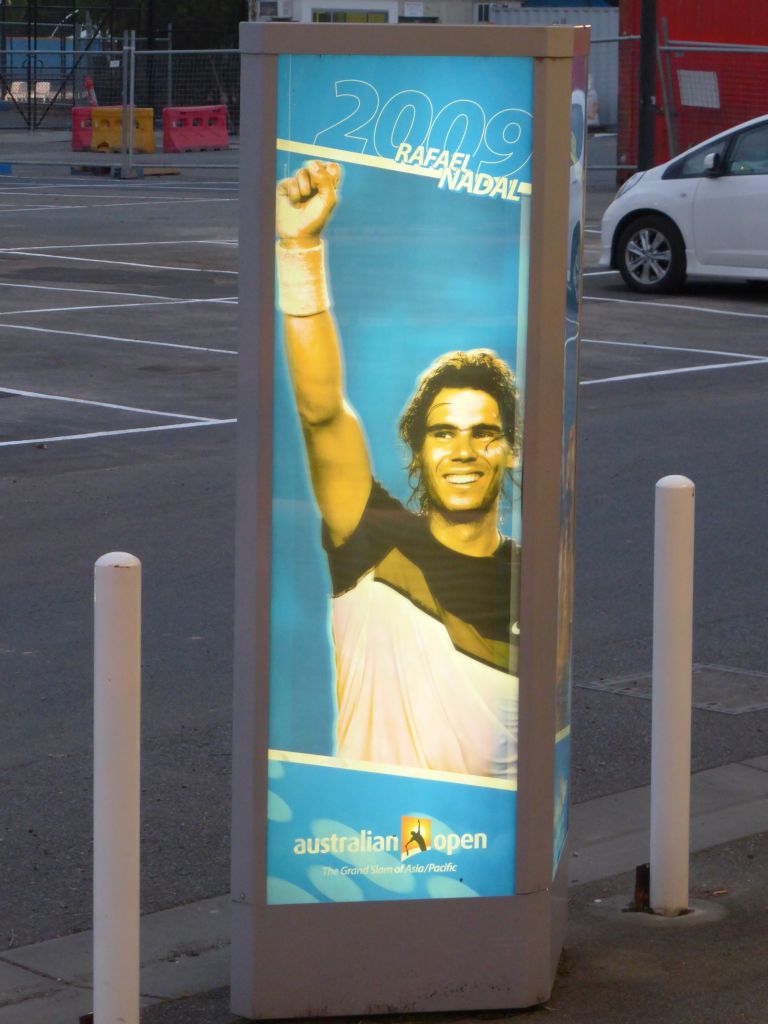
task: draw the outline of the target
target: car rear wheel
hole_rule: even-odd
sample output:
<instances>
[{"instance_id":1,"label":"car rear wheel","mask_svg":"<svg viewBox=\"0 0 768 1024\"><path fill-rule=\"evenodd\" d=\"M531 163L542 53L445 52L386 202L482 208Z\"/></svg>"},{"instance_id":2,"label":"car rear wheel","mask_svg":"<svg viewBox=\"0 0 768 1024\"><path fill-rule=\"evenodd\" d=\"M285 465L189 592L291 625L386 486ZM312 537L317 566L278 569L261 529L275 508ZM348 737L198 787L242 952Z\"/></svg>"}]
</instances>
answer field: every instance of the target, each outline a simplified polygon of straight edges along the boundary
<instances>
[{"instance_id":1,"label":"car rear wheel","mask_svg":"<svg viewBox=\"0 0 768 1024\"><path fill-rule=\"evenodd\" d=\"M626 284L634 290L646 293L672 292L683 284L686 274L685 247L679 231L669 219L655 215L646 215L632 221L622 232L617 245L618 268Z\"/></svg>"}]
</instances>

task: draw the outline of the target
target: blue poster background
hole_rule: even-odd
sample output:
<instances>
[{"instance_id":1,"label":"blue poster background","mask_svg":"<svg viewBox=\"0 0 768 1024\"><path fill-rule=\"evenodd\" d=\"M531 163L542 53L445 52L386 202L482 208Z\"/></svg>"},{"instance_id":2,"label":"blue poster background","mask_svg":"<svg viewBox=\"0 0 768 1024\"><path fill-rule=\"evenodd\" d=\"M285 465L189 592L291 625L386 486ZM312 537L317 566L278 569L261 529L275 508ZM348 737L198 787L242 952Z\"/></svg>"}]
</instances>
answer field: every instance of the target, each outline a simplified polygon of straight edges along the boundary
<instances>
[{"instance_id":1,"label":"blue poster background","mask_svg":"<svg viewBox=\"0 0 768 1024\"><path fill-rule=\"evenodd\" d=\"M298 903L510 895L514 888L515 791L392 774L367 773L335 766L285 762L274 758L270 759L267 903ZM323 852L295 855L296 839L316 840L333 836L353 836L365 828L375 835L398 837L396 852ZM437 836L467 836L466 847L449 852L432 848L401 860L400 823L405 814L431 823L433 845ZM474 836L483 836L475 845Z\"/></svg>"},{"instance_id":2,"label":"blue poster background","mask_svg":"<svg viewBox=\"0 0 768 1024\"><path fill-rule=\"evenodd\" d=\"M397 422L421 372L438 356L453 349L491 348L507 361L523 385L527 302L528 206L524 184L530 182L533 74L530 58L410 58L353 56L281 56L278 61L278 180L293 174L310 158L334 159L344 171L339 204L324 234L335 313L344 352L347 394L365 428L376 476L395 497L408 501L407 457L397 438ZM276 311L274 405L270 715L270 748L326 756L334 755L335 710L333 652L329 632L329 576L320 541L320 521L309 486L304 449L281 346L282 322ZM371 808L382 806L381 825L424 800L423 812L448 820L450 813L437 811L447 799L472 818L479 787L418 780L418 797L409 798L408 778L354 772L355 786L342 786L343 772L327 777L319 766L290 764L274 793L290 810L292 835L310 835L310 816L338 820L353 828L380 827L370 819ZM515 200L440 188L437 178L419 176L388 165L404 138L416 145L423 137L436 148L466 153L468 169L522 182ZM514 792L493 790L493 821L504 820L506 866L496 892L512 892L514 851ZM279 837L285 823L271 816L268 845L269 874L302 888ZM519 475L505 512L504 531L515 535L519 528ZM337 806L342 790L349 801L346 818ZM400 894L398 898L434 895L427 890ZM364 898L389 898L375 887ZM480 893L480 880L469 888Z\"/></svg>"}]
</instances>

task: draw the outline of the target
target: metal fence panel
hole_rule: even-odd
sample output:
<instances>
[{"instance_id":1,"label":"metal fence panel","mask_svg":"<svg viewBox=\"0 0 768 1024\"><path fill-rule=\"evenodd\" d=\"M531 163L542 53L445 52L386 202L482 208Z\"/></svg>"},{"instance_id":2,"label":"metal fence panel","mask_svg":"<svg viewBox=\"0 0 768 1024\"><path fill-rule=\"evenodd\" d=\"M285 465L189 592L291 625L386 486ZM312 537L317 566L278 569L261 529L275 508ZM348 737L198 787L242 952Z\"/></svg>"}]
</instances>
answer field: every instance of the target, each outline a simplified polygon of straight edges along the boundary
<instances>
[{"instance_id":1,"label":"metal fence panel","mask_svg":"<svg viewBox=\"0 0 768 1024\"><path fill-rule=\"evenodd\" d=\"M176 107L214 105L224 105L227 109L229 132L236 136L239 132L240 88L240 54L238 50L213 50L209 51L137 51L135 62L135 102L137 106L154 107L157 124L161 122L163 107Z\"/></svg>"},{"instance_id":2,"label":"metal fence panel","mask_svg":"<svg viewBox=\"0 0 768 1024\"><path fill-rule=\"evenodd\" d=\"M483 8L482 19L490 24L511 25L591 25L592 45L589 60L589 73L598 96L600 126L612 126L617 124L618 106L619 13L618 8L581 6L577 7L531 7L511 9L507 3L491 3L475 5Z\"/></svg>"},{"instance_id":3,"label":"metal fence panel","mask_svg":"<svg viewBox=\"0 0 768 1024\"><path fill-rule=\"evenodd\" d=\"M618 93L620 42L616 36L608 37L592 37L589 59L589 74L598 97L599 119L600 127L615 127L618 121Z\"/></svg>"},{"instance_id":4,"label":"metal fence panel","mask_svg":"<svg viewBox=\"0 0 768 1024\"><path fill-rule=\"evenodd\" d=\"M69 128L72 107L88 105L86 79L94 84L99 104L121 103L122 65L122 50L103 50L99 46L81 50L69 48L56 51L49 49L29 49L14 45L8 40L5 50L0 50L0 128Z\"/></svg>"},{"instance_id":5,"label":"metal fence panel","mask_svg":"<svg viewBox=\"0 0 768 1024\"><path fill-rule=\"evenodd\" d=\"M26 38L8 38L0 51L0 128L28 128L69 129L72 107L89 105L88 85L92 88L99 105L117 105L123 102L123 62L130 57L120 46L106 50L99 39L86 40L87 49L76 49L72 39L45 41L56 45L28 48ZM185 51L175 50L136 50L133 65L135 106L153 107L157 126L161 124L163 107L170 106L226 105L229 131L236 136L239 131L239 92L240 56L238 50Z\"/></svg>"},{"instance_id":6,"label":"metal fence panel","mask_svg":"<svg viewBox=\"0 0 768 1024\"><path fill-rule=\"evenodd\" d=\"M752 118L768 112L768 46L748 47L708 46L671 42L660 47L661 64L666 78L665 89L667 97L665 117L669 155L674 156L706 138Z\"/></svg>"}]
</instances>

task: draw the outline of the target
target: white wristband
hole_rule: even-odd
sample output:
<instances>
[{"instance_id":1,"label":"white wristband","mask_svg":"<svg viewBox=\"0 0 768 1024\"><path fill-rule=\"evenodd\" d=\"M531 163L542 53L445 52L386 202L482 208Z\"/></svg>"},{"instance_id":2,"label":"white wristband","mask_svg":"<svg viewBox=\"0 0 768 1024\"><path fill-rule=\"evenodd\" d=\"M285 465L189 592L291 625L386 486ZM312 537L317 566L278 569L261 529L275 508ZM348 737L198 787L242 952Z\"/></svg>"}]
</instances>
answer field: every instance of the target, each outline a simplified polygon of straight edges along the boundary
<instances>
[{"instance_id":1,"label":"white wristband","mask_svg":"<svg viewBox=\"0 0 768 1024\"><path fill-rule=\"evenodd\" d=\"M325 248L322 240L313 248L288 248L278 242L276 248L276 258L279 294L278 299L279 308L284 314L301 317L311 316L329 309L332 304L326 279L324 252Z\"/></svg>"}]
</instances>

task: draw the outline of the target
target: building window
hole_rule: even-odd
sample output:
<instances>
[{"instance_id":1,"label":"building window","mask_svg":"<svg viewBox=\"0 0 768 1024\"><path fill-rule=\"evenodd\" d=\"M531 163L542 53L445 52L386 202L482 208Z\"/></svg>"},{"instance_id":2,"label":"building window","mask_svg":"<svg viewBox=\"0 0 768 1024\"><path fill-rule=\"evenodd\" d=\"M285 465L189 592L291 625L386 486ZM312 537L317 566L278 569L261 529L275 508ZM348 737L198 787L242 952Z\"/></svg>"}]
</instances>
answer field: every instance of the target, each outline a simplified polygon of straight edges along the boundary
<instances>
[{"instance_id":1,"label":"building window","mask_svg":"<svg viewBox=\"0 0 768 1024\"><path fill-rule=\"evenodd\" d=\"M371 23L375 24L388 22L388 16L386 11L335 10L314 9L312 13L312 21L318 23Z\"/></svg>"}]
</instances>

